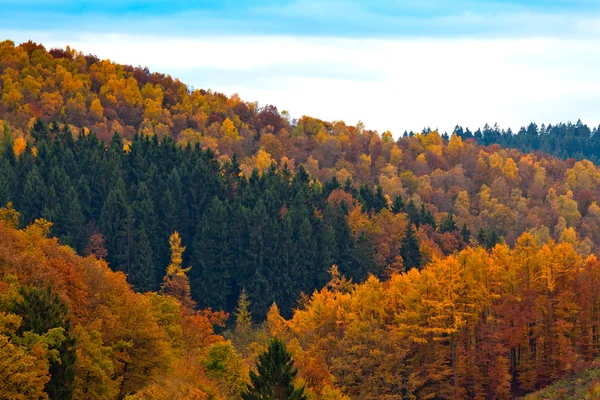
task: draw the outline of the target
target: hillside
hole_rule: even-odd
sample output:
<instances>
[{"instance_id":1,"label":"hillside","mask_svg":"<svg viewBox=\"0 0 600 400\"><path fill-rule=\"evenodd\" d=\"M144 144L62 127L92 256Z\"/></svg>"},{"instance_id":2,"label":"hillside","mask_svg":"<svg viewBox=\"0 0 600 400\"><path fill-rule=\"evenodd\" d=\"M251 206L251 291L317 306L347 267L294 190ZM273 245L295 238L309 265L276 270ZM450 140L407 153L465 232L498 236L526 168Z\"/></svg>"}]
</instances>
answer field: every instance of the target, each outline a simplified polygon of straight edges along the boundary
<instances>
[{"instance_id":1,"label":"hillside","mask_svg":"<svg viewBox=\"0 0 600 400\"><path fill-rule=\"evenodd\" d=\"M239 398L257 357L273 336L285 340L299 370L295 385L305 385L310 398L506 398L534 391L563 376L589 367L600 354L596 338L600 323L598 290L600 237L600 169L589 160L562 159L540 152L528 153L494 144L493 134L472 135L459 129L451 136L430 130L397 138L339 121L330 123L306 116L295 122L285 112L208 91L191 91L176 79L70 50L47 49L30 42L17 46L7 41L0 43L0 201L1 211L0 254L0 338L10 345L11 352L37 368L25 398L81 398ZM40 325L27 323L37 318L27 300L58 310L59 317ZM58 382L73 391L59 397L51 390ZM57 352L72 369L57 369ZM542 146L533 140L517 147L527 150ZM140 327L128 325L132 317ZM0 390L20 390L15 385Z\"/></svg>"},{"instance_id":2,"label":"hillside","mask_svg":"<svg viewBox=\"0 0 600 400\"><path fill-rule=\"evenodd\" d=\"M575 374L566 377L559 380L548 387L534 393L529 394L522 399L526 400L555 400L562 399L585 400L591 400L600 398L600 370L594 368Z\"/></svg>"}]
</instances>

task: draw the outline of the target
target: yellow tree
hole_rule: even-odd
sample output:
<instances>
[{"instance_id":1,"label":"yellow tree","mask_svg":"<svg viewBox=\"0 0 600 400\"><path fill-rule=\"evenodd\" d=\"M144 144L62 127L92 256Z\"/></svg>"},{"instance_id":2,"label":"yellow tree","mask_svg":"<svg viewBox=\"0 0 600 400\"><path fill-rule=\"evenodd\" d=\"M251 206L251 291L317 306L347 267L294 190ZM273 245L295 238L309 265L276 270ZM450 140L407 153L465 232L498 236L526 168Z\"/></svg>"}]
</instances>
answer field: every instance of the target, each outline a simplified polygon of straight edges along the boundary
<instances>
[{"instance_id":1,"label":"yellow tree","mask_svg":"<svg viewBox=\"0 0 600 400\"><path fill-rule=\"evenodd\" d=\"M175 232L170 236L169 241L171 252L171 263L167 266L166 274L163 280L161 288L162 293L172 296L179 300L183 306L193 310L195 304L191 297L189 279L186 273L192 268L190 267L184 269L182 266L182 256L185 249L181 244L181 238L178 232Z\"/></svg>"}]
</instances>

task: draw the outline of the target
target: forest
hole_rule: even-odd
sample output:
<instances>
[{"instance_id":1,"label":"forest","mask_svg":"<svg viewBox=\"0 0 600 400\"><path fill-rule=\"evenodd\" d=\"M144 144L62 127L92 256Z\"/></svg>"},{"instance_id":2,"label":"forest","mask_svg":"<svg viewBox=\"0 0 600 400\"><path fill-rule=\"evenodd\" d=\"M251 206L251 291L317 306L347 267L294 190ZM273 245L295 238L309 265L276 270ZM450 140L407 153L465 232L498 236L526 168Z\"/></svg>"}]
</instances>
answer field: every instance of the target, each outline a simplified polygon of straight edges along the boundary
<instances>
[{"instance_id":1,"label":"forest","mask_svg":"<svg viewBox=\"0 0 600 400\"><path fill-rule=\"evenodd\" d=\"M265 392L276 375L282 399L509 399L532 392L568 375L598 366L600 321L600 261L595 257L600 248L600 170L595 166L597 131L582 124L530 125L515 133L487 126L473 133L458 127L450 134L429 129L395 134L304 116L296 121L285 111L207 90L194 90L170 76L105 60L70 49L45 49L41 44L0 42L0 276L0 377L0 397L14 399L243 399L276 398ZM599 391L592 382L588 393Z\"/></svg>"}]
</instances>

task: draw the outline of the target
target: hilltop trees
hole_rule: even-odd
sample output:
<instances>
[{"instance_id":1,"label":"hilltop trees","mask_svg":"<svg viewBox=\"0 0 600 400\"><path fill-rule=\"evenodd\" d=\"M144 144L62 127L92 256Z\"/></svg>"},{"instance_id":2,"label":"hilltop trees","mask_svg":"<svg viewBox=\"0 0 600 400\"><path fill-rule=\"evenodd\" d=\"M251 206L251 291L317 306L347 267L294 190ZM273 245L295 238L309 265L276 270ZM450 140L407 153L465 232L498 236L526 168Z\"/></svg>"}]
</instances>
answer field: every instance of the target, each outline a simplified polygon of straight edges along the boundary
<instances>
[{"instance_id":1,"label":"hilltop trees","mask_svg":"<svg viewBox=\"0 0 600 400\"><path fill-rule=\"evenodd\" d=\"M513 136L495 126L472 133L459 127L452 136L427 129L395 140L392 134L304 116L296 121L270 104L263 107L211 91L191 90L172 77L87 56L70 49L49 51L31 42L18 46L8 41L0 43L0 207L0 253L0 369L10 375L0 382L0 398L226 398L239 396L250 379L244 398L455 398L505 398L532 390L591 363L599 356L599 264L593 253L600 251L600 170L583 156L597 157L597 131L583 125L529 126ZM523 153L514 149L551 151L566 161L537 152ZM255 372L248 373L261 353ZM228 341L214 331L221 328Z\"/></svg>"}]
</instances>

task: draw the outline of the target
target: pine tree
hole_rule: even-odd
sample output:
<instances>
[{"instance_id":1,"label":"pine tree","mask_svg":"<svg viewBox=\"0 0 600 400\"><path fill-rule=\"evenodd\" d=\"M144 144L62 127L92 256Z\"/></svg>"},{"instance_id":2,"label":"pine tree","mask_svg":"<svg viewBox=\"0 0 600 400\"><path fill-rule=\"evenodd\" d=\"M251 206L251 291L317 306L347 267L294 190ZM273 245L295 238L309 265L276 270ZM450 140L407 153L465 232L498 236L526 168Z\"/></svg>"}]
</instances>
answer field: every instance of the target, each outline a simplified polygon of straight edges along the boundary
<instances>
[{"instance_id":1,"label":"pine tree","mask_svg":"<svg viewBox=\"0 0 600 400\"><path fill-rule=\"evenodd\" d=\"M32 127L30 133L33 138L38 142L42 141L47 140L49 139L48 128L46 124L39 118L37 118Z\"/></svg>"},{"instance_id":2,"label":"pine tree","mask_svg":"<svg viewBox=\"0 0 600 400\"><path fill-rule=\"evenodd\" d=\"M400 254L403 260L405 270L408 270L412 268L419 268L421 263L421 256L419 243L417 238L416 238L413 226L409 223L407 227L406 234L402 240L401 245Z\"/></svg>"},{"instance_id":3,"label":"pine tree","mask_svg":"<svg viewBox=\"0 0 600 400\"><path fill-rule=\"evenodd\" d=\"M48 199L48 191L43 179L38 168L34 167L27 175L23 186L21 195L17 205L23 216L24 221L27 225L36 218L40 217Z\"/></svg>"},{"instance_id":4,"label":"pine tree","mask_svg":"<svg viewBox=\"0 0 600 400\"><path fill-rule=\"evenodd\" d=\"M461 234L464 242L468 244L470 243L470 240L471 232L468 228L466 223L464 223L462 228L461 230Z\"/></svg>"},{"instance_id":5,"label":"pine tree","mask_svg":"<svg viewBox=\"0 0 600 400\"><path fill-rule=\"evenodd\" d=\"M426 225L430 225L434 228L436 227L436 223L435 219L430 211L425 209L425 203L421 203L421 208L420 212L419 217L421 224Z\"/></svg>"},{"instance_id":6,"label":"pine tree","mask_svg":"<svg viewBox=\"0 0 600 400\"><path fill-rule=\"evenodd\" d=\"M396 214L400 212L404 212L405 210L405 205L401 196L397 196L394 201L392 207L392 211Z\"/></svg>"},{"instance_id":7,"label":"pine tree","mask_svg":"<svg viewBox=\"0 0 600 400\"><path fill-rule=\"evenodd\" d=\"M456 223L454 219L453 214L451 211L440 225L439 228L439 233L452 232L456 230L457 230Z\"/></svg>"},{"instance_id":8,"label":"pine tree","mask_svg":"<svg viewBox=\"0 0 600 400\"><path fill-rule=\"evenodd\" d=\"M136 232L135 246L132 251L132 261L131 270L128 276L128 280L137 292L145 292L155 290L155 283L154 266L152 252L152 248L145 230L143 226Z\"/></svg>"},{"instance_id":9,"label":"pine tree","mask_svg":"<svg viewBox=\"0 0 600 400\"><path fill-rule=\"evenodd\" d=\"M250 376L251 382L248 386L247 390L241 395L244 400L301 400L308 399L303 386L298 389L294 388L293 381L298 371L294 367L292 358L283 341L274 338L270 343L267 351L260 355L257 363L256 372L251 371Z\"/></svg>"},{"instance_id":10,"label":"pine tree","mask_svg":"<svg viewBox=\"0 0 600 400\"><path fill-rule=\"evenodd\" d=\"M230 262L232 255L229 249L228 215L229 211L227 204L214 197L210 207L206 212L197 230L193 247L192 264L194 268L191 273L191 280L194 298L201 306L216 309L226 309L227 301L231 291L230 274L229 270L232 266Z\"/></svg>"},{"instance_id":11,"label":"pine tree","mask_svg":"<svg viewBox=\"0 0 600 400\"><path fill-rule=\"evenodd\" d=\"M412 198L406 207L405 210L410 221L410 223L414 224L417 228L420 226L421 222L420 214Z\"/></svg>"},{"instance_id":12,"label":"pine tree","mask_svg":"<svg viewBox=\"0 0 600 400\"><path fill-rule=\"evenodd\" d=\"M103 235L106 239L106 248L108 252L107 260L113 270L120 271L130 274L131 272L133 249L135 236L134 234L132 212L127 200L125 186L123 180L119 179L107 198L102 209L99 224Z\"/></svg>"},{"instance_id":13,"label":"pine tree","mask_svg":"<svg viewBox=\"0 0 600 400\"><path fill-rule=\"evenodd\" d=\"M55 230L56 234L60 237L63 243L71 246L81 254L83 252L85 245L85 237L84 233L85 219L80 207L78 197L73 186L70 186L63 198L62 203L61 212L56 221Z\"/></svg>"},{"instance_id":14,"label":"pine tree","mask_svg":"<svg viewBox=\"0 0 600 400\"><path fill-rule=\"evenodd\" d=\"M58 359L50 362L50 380L46 385L46 390L50 399L72 399L74 386L76 354L75 346L76 340L71 334L71 324L68 316L69 312L66 304L56 295L52 293L50 287L46 290L34 288L20 288L21 300L14 305L14 313L24 318L19 329L19 333L30 331L36 334L42 335L54 328L63 328L65 339L57 349L59 354Z\"/></svg>"}]
</instances>

